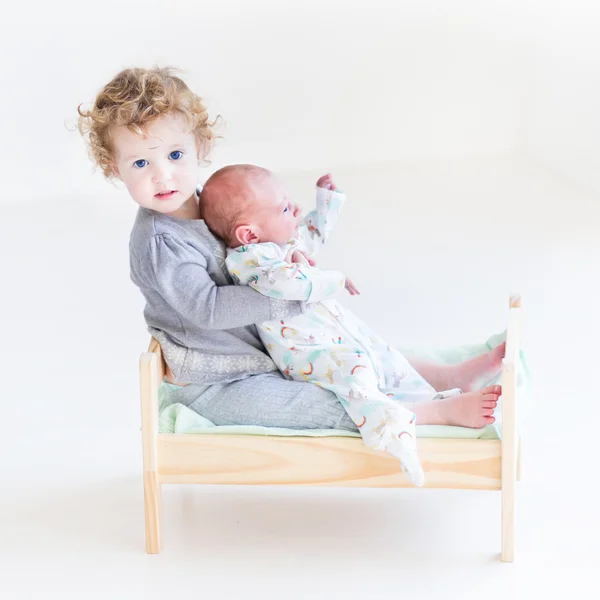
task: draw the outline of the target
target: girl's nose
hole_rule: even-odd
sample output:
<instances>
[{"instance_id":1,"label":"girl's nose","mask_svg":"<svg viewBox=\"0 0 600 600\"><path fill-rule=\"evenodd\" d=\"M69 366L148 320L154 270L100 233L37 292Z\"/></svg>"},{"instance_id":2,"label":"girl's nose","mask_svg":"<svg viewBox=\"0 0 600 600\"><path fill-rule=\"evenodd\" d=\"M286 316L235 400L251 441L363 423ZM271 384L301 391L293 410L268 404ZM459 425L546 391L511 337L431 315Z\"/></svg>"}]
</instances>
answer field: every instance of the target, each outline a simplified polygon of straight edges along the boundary
<instances>
[{"instance_id":1,"label":"girl's nose","mask_svg":"<svg viewBox=\"0 0 600 600\"><path fill-rule=\"evenodd\" d=\"M171 178L171 171L168 165L160 166L162 165L157 165L154 170L153 179L155 183L163 183L169 181Z\"/></svg>"}]
</instances>

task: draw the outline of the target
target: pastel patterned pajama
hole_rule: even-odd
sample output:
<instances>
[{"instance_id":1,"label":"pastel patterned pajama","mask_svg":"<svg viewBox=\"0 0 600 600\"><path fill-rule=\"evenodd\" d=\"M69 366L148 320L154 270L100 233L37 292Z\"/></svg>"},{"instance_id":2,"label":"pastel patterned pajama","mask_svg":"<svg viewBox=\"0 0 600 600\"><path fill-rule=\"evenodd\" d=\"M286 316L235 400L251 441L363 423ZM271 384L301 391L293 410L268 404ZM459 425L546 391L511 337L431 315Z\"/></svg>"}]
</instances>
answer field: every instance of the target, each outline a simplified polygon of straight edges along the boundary
<instances>
[{"instance_id":1,"label":"pastel patterned pajama","mask_svg":"<svg viewBox=\"0 0 600 600\"><path fill-rule=\"evenodd\" d=\"M433 399L437 392L411 366L401 353L391 347L365 324L331 297L344 288L345 278L342 273L290 262L293 251L299 248L311 257L327 242L346 197L340 192L317 188L317 209L308 214L299 231L299 238L283 246L272 243L259 243L228 250L227 266L236 284L248 285L268 297L307 301L307 310L303 314L279 321L267 321L257 326L261 338L270 355L282 373L289 379L311 382L334 392L359 430L366 445L375 449L388 451L399 459L415 485L423 485L423 474L416 452L415 414L399 404Z\"/></svg>"}]
</instances>

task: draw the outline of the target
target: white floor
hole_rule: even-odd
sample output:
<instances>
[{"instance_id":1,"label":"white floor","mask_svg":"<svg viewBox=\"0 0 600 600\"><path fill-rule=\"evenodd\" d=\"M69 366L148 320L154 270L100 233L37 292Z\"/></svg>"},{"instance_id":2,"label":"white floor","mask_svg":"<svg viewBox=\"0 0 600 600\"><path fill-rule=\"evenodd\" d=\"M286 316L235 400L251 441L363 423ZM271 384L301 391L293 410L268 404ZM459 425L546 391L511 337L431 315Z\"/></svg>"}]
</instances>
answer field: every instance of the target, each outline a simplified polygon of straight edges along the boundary
<instances>
[{"instance_id":1,"label":"white floor","mask_svg":"<svg viewBox=\"0 0 600 600\"><path fill-rule=\"evenodd\" d=\"M0 318L5 383L2 398L4 424L0 438L0 599L126 599L166 597L170 594L215 598L528 598L559 593L576 598L595 594L600 554L597 481L599 398L595 384L600 334L597 306L600 289L600 201L535 166L509 160L380 167L334 174L349 193L348 209L323 264L343 267L364 292L354 303L355 310L396 343L453 344L479 340L502 327L509 290L522 291L525 300L527 351L535 379L536 405L527 430L524 480L518 487L517 560L513 565L500 564L500 499L498 493L419 490L254 489L164 486L164 548L161 556L146 556L144 545L136 359L147 341L141 316L142 302L128 278L127 237L135 207L108 187L106 198L63 198L0 206L0 244L3 278ZM306 197L316 173L288 174L292 190Z\"/></svg>"}]
</instances>

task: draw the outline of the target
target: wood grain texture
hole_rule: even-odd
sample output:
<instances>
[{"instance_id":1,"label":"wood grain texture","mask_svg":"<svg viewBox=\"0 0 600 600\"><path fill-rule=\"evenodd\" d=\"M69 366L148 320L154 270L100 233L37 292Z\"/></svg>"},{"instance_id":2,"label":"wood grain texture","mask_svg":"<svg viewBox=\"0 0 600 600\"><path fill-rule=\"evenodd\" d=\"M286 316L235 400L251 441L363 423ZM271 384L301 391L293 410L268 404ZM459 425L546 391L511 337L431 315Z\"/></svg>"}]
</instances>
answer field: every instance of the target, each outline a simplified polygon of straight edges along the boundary
<instances>
[{"instance_id":1,"label":"wood grain texture","mask_svg":"<svg viewBox=\"0 0 600 600\"><path fill-rule=\"evenodd\" d=\"M301 485L367 487L412 487L406 475L401 473L399 461L388 454L367 449L361 439L338 437L314 438L237 435L183 434L178 435L168 434L158 436L159 478L160 483L189 483L255 485ZM426 488L501 489L501 442L493 440L420 439L418 443L419 454L426 474Z\"/></svg>"}]
</instances>

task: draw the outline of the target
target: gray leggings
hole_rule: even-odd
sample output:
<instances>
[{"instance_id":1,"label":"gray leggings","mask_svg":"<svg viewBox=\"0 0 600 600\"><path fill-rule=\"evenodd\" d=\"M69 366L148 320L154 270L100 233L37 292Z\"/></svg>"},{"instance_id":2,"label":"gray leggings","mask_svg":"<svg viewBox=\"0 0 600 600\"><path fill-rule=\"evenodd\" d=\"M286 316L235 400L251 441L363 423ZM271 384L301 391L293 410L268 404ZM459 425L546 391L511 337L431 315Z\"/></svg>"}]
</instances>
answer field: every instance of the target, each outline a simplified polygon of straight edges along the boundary
<instances>
[{"instance_id":1,"label":"gray leggings","mask_svg":"<svg viewBox=\"0 0 600 600\"><path fill-rule=\"evenodd\" d=\"M252 425L298 429L335 429L359 431L333 393L314 384L286 380L278 370L267 374L255 375L238 381L208 385L202 384L191 384L172 391L169 395L169 401L181 403L217 425Z\"/></svg>"}]
</instances>

